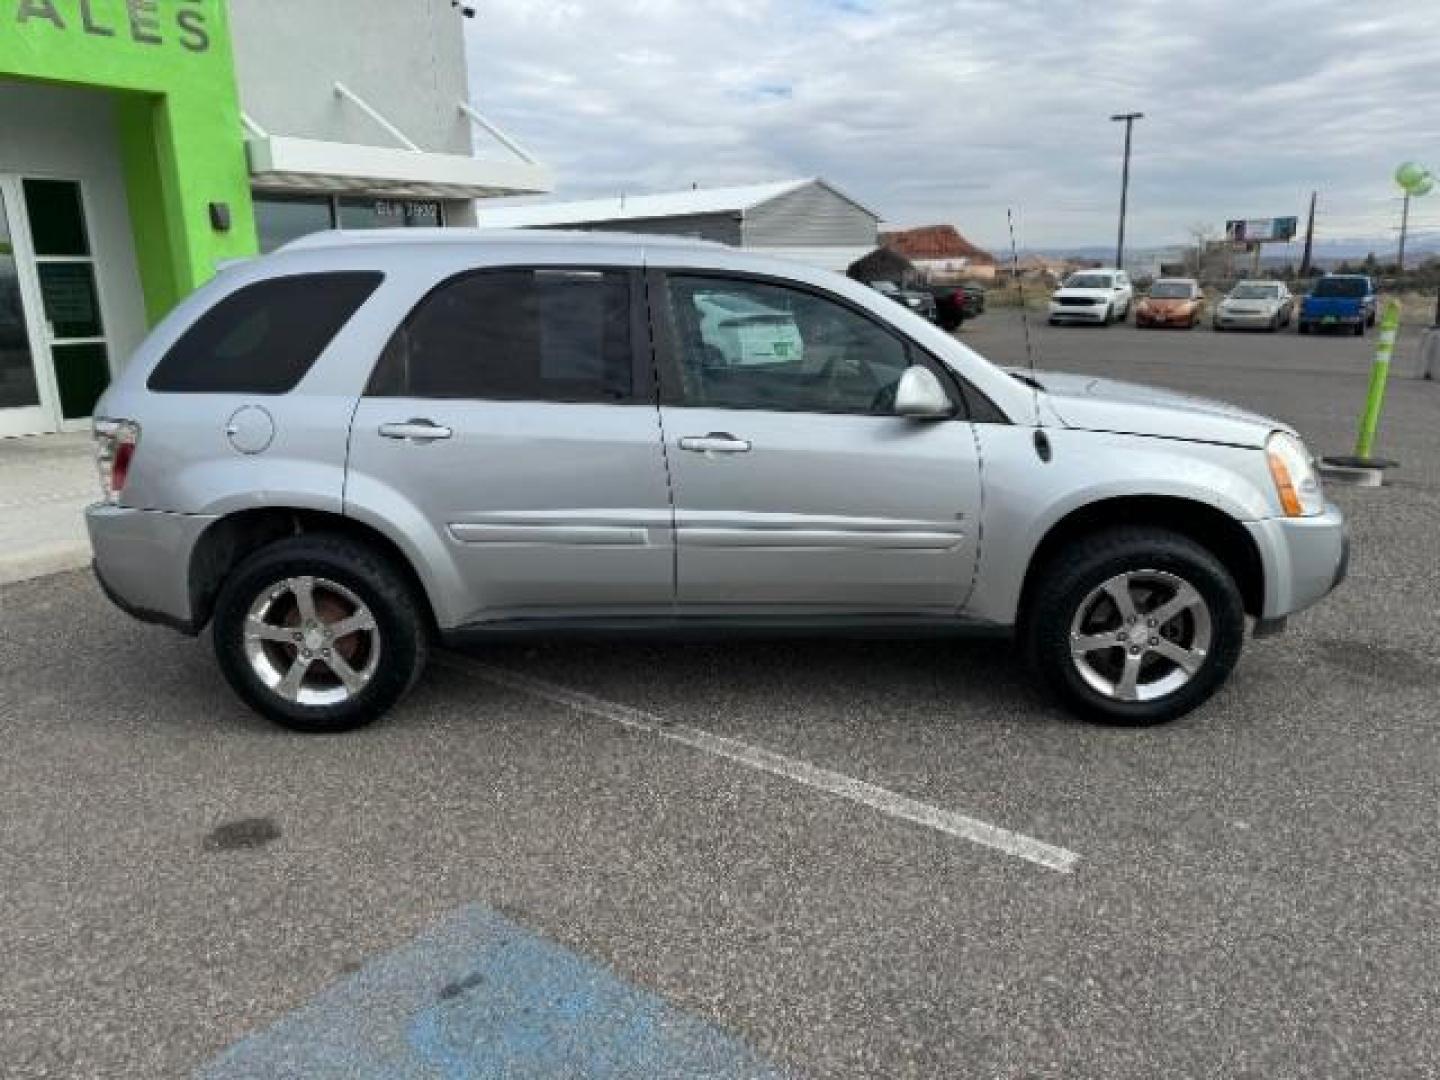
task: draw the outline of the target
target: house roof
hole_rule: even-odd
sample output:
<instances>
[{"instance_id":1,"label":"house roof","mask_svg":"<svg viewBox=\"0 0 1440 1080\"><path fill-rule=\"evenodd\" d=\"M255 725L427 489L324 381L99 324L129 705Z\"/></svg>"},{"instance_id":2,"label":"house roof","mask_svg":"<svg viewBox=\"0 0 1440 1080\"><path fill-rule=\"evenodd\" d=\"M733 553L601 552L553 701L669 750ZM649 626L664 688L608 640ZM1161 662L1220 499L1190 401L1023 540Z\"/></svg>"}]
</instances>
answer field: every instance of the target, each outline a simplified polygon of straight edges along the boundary
<instances>
[{"instance_id":1,"label":"house roof","mask_svg":"<svg viewBox=\"0 0 1440 1080\"><path fill-rule=\"evenodd\" d=\"M968 241L951 224L942 224L880 234L881 243L898 251L910 259L966 259L976 262L992 264L996 261L992 255Z\"/></svg>"},{"instance_id":2,"label":"house roof","mask_svg":"<svg viewBox=\"0 0 1440 1080\"><path fill-rule=\"evenodd\" d=\"M800 178L776 182L738 186L694 189L675 192L619 196L571 202L532 202L523 204L483 202L477 206L478 225L488 228L545 227L587 223L677 217L721 213L741 213L812 184L817 184L878 218L875 214L823 180L816 178Z\"/></svg>"}]
</instances>

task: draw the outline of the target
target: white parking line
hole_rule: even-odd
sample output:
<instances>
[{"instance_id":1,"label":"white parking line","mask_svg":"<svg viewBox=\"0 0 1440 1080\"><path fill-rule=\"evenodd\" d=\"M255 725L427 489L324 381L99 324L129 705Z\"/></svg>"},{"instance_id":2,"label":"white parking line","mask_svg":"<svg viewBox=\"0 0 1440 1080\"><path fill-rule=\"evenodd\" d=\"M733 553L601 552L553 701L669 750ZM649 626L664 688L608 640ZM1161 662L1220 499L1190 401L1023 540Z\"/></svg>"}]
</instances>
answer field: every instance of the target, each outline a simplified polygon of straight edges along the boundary
<instances>
[{"instance_id":1,"label":"white parking line","mask_svg":"<svg viewBox=\"0 0 1440 1080\"><path fill-rule=\"evenodd\" d=\"M888 816L924 826L956 838L966 840L1062 873L1072 872L1079 859L1077 853L1010 830L909 798L885 788L743 742L686 725L669 722L653 714L540 679L451 654L437 658L443 667L477 676L495 684L699 750L877 810Z\"/></svg>"}]
</instances>

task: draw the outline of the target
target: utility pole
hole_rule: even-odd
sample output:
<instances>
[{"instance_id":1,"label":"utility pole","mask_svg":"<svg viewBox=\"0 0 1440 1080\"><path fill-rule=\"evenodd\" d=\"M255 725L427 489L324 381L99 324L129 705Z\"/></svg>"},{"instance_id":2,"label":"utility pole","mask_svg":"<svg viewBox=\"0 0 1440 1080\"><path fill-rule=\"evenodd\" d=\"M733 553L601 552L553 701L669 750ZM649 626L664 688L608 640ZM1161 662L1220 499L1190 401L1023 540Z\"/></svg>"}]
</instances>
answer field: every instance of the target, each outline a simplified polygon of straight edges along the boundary
<instances>
[{"instance_id":1,"label":"utility pole","mask_svg":"<svg viewBox=\"0 0 1440 1080\"><path fill-rule=\"evenodd\" d=\"M1411 195L1410 191L1406 190L1403 197L1402 214L1402 220L1400 230L1397 257L1397 273L1404 273L1405 251L1408 228L1408 217Z\"/></svg>"},{"instance_id":2,"label":"utility pole","mask_svg":"<svg viewBox=\"0 0 1440 1080\"><path fill-rule=\"evenodd\" d=\"M1139 112L1111 115L1111 121L1123 121L1125 125L1125 135L1120 208L1116 258L1115 265L1117 269L1123 269L1125 227L1133 124L1135 120L1142 118L1144 114Z\"/></svg>"},{"instance_id":3,"label":"utility pole","mask_svg":"<svg viewBox=\"0 0 1440 1080\"><path fill-rule=\"evenodd\" d=\"M1301 280L1309 276L1311 263L1317 192L1312 191L1309 209L1304 246L1299 274Z\"/></svg>"}]
</instances>

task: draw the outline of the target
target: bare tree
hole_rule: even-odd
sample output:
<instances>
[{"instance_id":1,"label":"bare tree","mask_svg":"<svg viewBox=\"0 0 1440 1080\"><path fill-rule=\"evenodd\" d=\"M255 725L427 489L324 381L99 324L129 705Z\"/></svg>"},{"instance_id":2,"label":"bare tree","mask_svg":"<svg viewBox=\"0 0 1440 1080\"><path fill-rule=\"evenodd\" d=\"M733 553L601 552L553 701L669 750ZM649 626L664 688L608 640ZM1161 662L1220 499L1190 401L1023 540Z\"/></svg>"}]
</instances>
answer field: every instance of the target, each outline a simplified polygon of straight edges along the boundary
<instances>
[{"instance_id":1,"label":"bare tree","mask_svg":"<svg viewBox=\"0 0 1440 1080\"><path fill-rule=\"evenodd\" d=\"M1194 244L1194 276L1198 279L1202 276L1204 265L1204 259L1207 248L1217 238L1217 231L1212 224L1205 222L1196 222L1189 225L1186 230Z\"/></svg>"}]
</instances>

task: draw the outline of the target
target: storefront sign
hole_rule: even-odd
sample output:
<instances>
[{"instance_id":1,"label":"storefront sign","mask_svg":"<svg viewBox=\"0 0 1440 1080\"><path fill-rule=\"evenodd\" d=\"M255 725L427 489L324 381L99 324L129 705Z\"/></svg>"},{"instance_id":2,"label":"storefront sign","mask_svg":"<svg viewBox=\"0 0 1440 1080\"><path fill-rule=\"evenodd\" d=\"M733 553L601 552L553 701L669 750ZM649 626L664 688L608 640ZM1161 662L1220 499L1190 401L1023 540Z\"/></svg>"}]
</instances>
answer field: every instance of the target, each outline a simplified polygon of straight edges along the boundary
<instances>
[{"instance_id":1,"label":"storefront sign","mask_svg":"<svg viewBox=\"0 0 1440 1080\"><path fill-rule=\"evenodd\" d=\"M432 220L439 223L439 202L429 202L406 200L379 199L374 202L376 217L406 220Z\"/></svg>"},{"instance_id":2,"label":"storefront sign","mask_svg":"<svg viewBox=\"0 0 1440 1080\"><path fill-rule=\"evenodd\" d=\"M211 43L204 0L177 0L171 13L162 16L159 0L125 0L121 3L105 3L100 0L7 0L14 5L14 21L24 28L82 34L102 38L123 38L146 46L163 46L174 42L189 52L204 53L210 49Z\"/></svg>"}]
</instances>

